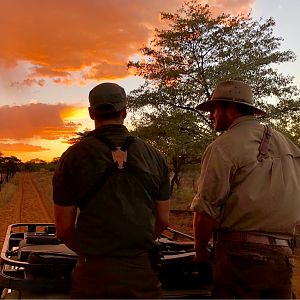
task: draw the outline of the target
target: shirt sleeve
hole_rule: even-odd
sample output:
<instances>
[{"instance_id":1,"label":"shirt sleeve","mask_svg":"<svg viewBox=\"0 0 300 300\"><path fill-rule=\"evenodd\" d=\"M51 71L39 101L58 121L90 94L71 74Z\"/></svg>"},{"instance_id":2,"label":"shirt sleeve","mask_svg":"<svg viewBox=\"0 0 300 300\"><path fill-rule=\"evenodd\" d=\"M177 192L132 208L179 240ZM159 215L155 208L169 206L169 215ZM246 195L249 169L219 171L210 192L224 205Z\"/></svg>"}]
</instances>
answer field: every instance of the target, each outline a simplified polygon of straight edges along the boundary
<instances>
[{"instance_id":1,"label":"shirt sleeve","mask_svg":"<svg viewBox=\"0 0 300 300\"><path fill-rule=\"evenodd\" d=\"M220 220L223 205L230 192L230 181L233 165L224 151L217 146L211 144L206 150L202 159L200 176L198 182L198 186L197 193L194 198L191 205L192 210L200 212L204 212L216 220Z\"/></svg>"},{"instance_id":2,"label":"shirt sleeve","mask_svg":"<svg viewBox=\"0 0 300 300\"><path fill-rule=\"evenodd\" d=\"M68 165L68 158L66 154L60 158L60 159L57 166L52 180L53 188L53 199L54 203L58 205L65 206L75 205L77 197L76 198L76 193L73 188L72 190L72 186L70 183L71 178L70 173L70 169Z\"/></svg>"},{"instance_id":3,"label":"shirt sleeve","mask_svg":"<svg viewBox=\"0 0 300 300\"><path fill-rule=\"evenodd\" d=\"M159 192L156 199L154 200L169 200L170 198L170 182L169 171L166 163L164 159L163 160L163 165L162 178L159 190Z\"/></svg>"}]
</instances>

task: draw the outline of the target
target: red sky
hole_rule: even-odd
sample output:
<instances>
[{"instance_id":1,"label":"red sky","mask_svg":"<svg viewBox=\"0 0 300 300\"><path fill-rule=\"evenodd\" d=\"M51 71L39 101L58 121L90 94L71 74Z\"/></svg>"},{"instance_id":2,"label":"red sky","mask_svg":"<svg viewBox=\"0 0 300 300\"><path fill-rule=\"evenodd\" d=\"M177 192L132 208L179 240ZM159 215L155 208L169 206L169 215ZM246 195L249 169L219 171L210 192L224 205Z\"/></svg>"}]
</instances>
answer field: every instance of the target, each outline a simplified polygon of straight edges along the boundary
<instances>
[{"instance_id":1,"label":"red sky","mask_svg":"<svg viewBox=\"0 0 300 300\"><path fill-rule=\"evenodd\" d=\"M64 112L69 112L75 109L74 108L66 105L60 104L53 105L37 103L39 104L30 104L19 106L1 106L0 109L0 140L11 139L17 140L35 137L39 137L43 139L57 139L70 134L75 131L82 124L78 124L71 122L64 122L63 119Z\"/></svg>"},{"instance_id":2,"label":"red sky","mask_svg":"<svg viewBox=\"0 0 300 300\"><path fill-rule=\"evenodd\" d=\"M159 16L160 11L174 11L180 7L182 0L112 0L108 1L96 0L0 0L0 39L1 43L0 52L0 151L6 155L11 155L25 153L28 159L30 151L42 155L48 152L49 159L59 154L52 153L48 146L40 141L52 141L65 137L80 128L79 122L75 117L79 109L86 105L74 90L74 99L65 99L62 93L59 100L55 95L49 100L52 87L60 86L65 87L71 95L70 89L96 84L100 81L116 80L131 76L126 69L127 61L136 54L138 49L147 44L153 33L154 28L162 26ZM232 12L249 11L255 0L212 0L208 1L218 11ZM33 99L27 98L25 86L30 91L34 89L40 96L45 90L48 94L45 100L38 98Z\"/></svg>"}]
</instances>

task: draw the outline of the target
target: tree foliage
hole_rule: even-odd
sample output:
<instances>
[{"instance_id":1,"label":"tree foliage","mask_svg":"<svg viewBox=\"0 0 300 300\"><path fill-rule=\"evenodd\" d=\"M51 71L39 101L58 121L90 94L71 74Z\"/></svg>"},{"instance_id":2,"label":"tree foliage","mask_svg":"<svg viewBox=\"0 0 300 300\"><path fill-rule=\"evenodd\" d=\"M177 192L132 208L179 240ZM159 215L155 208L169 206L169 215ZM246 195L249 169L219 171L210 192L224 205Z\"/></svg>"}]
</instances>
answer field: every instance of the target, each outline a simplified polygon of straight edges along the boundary
<instances>
[{"instance_id":1,"label":"tree foliage","mask_svg":"<svg viewBox=\"0 0 300 300\"><path fill-rule=\"evenodd\" d=\"M87 128L82 131L79 131L74 133L73 137L72 137L66 141L68 144L72 145L77 143L83 139L91 130Z\"/></svg>"},{"instance_id":2,"label":"tree foliage","mask_svg":"<svg viewBox=\"0 0 300 300\"><path fill-rule=\"evenodd\" d=\"M8 182L9 180L13 178L16 172L19 171L21 164L21 160L14 156L11 156L7 157L2 155L2 152L0 155L0 192L1 190L1 185Z\"/></svg>"},{"instance_id":3,"label":"tree foliage","mask_svg":"<svg viewBox=\"0 0 300 300\"><path fill-rule=\"evenodd\" d=\"M235 79L248 82L252 88L256 104L270 113L266 122L270 123L275 127L282 129L295 141L299 143L299 92L297 87L293 85L293 77L282 74L275 68L278 64L295 61L295 55L291 50L283 51L279 50L282 39L273 35L275 23L272 18L255 20L249 15L240 15L234 16L226 14L215 16L211 13L209 5L203 5L193 1L188 1L175 14L167 13L162 13L162 19L168 23L167 29L156 30L155 35L149 46L140 49L141 59L137 61L130 61L128 65L139 76L145 78L145 84L130 94L130 107L134 112L139 111L140 118L135 119L136 131L143 135L147 130L160 149L168 153L170 161L175 155L189 154L181 140L182 129L191 141L188 144L199 157L207 144L211 139L212 130L210 129L206 114L196 110L195 106L201 102L209 100L217 83L222 80ZM177 131L166 146L158 144L160 140L169 138L164 134Z\"/></svg>"},{"instance_id":4,"label":"tree foliage","mask_svg":"<svg viewBox=\"0 0 300 300\"><path fill-rule=\"evenodd\" d=\"M136 124L132 123L136 129L133 134L137 135L150 143L155 147L161 150L167 157L172 175L171 182L171 190L173 191L175 185L179 187L181 177L185 169L186 164L199 163L199 151L204 152L204 146L211 141L215 137L213 134L209 136L210 129L199 125L195 115L190 112L184 114L175 111L173 114L168 114L164 112L158 115L148 114L147 117L142 120L138 120ZM209 139L204 142L205 137ZM189 120L187 117L189 114Z\"/></svg>"}]
</instances>

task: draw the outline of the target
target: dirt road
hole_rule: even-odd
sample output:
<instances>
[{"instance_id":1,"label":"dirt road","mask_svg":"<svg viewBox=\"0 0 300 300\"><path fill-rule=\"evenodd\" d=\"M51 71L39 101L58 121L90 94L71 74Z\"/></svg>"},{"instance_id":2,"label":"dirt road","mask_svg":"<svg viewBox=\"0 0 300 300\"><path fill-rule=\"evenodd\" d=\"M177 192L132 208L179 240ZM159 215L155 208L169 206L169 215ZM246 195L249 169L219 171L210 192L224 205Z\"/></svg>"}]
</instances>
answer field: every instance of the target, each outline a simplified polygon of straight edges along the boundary
<instances>
[{"instance_id":1,"label":"dirt road","mask_svg":"<svg viewBox=\"0 0 300 300\"><path fill-rule=\"evenodd\" d=\"M29 173L19 173L19 183L17 191L14 194L13 198L3 206L1 207L0 220L0 242L2 248L2 243L4 239L6 231L8 225L14 223L45 223L54 222L54 220L52 204L43 192L44 187L41 185L40 181L33 177L33 173L27 172Z\"/></svg>"}]
</instances>

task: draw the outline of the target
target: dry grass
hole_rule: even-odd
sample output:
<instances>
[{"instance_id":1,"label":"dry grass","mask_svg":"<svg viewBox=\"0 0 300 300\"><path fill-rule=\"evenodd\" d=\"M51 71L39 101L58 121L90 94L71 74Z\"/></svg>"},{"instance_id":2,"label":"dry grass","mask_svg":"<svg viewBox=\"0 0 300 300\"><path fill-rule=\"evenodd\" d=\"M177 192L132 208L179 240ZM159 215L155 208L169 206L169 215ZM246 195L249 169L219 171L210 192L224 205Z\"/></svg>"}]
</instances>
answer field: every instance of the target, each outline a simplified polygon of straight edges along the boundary
<instances>
[{"instance_id":1,"label":"dry grass","mask_svg":"<svg viewBox=\"0 0 300 300\"><path fill-rule=\"evenodd\" d=\"M0 193L0 208L2 207L12 200L13 197L18 188L19 180L19 174L16 174L12 180L11 180L7 183L3 185L2 185Z\"/></svg>"},{"instance_id":2,"label":"dry grass","mask_svg":"<svg viewBox=\"0 0 300 300\"><path fill-rule=\"evenodd\" d=\"M199 174L195 171L188 171L182 176L179 188L175 187L174 191L173 192L171 204L171 209L176 210L188 210L190 209L190 205L196 193L197 187L197 181Z\"/></svg>"},{"instance_id":3,"label":"dry grass","mask_svg":"<svg viewBox=\"0 0 300 300\"><path fill-rule=\"evenodd\" d=\"M52 203L52 197L53 193L52 190L52 181L53 173L55 172L45 171L41 171L37 172L34 172L31 174L34 182L45 200L50 203Z\"/></svg>"}]
</instances>

